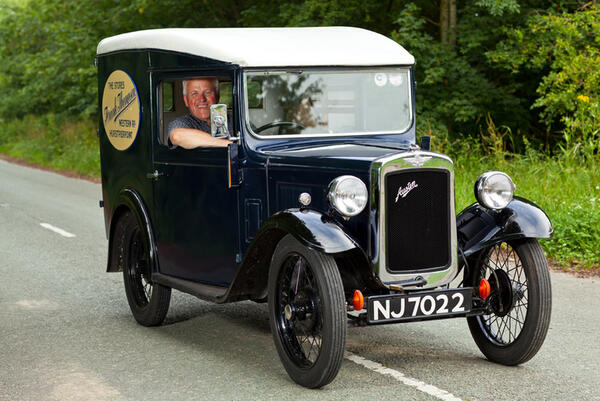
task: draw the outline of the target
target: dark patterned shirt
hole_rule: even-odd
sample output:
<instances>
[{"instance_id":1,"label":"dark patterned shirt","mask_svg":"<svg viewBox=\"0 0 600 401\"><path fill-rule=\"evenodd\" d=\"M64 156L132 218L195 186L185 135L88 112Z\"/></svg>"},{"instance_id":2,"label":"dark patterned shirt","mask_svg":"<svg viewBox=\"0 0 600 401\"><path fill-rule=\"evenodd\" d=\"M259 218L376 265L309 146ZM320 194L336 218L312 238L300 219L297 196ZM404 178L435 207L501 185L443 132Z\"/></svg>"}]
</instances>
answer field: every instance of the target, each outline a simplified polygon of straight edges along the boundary
<instances>
[{"instance_id":1,"label":"dark patterned shirt","mask_svg":"<svg viewBox=\"0 0 600 401\"><path fill-rule=\"evenodd\" d=\"M182 128L189 129L193 129L200 130L209 134L209 136L211 132L211 128L209 124L204 121L199 119L191 114L187 114L179 117L171 121L168 126L168 145L171 150L177 147L177 145L172 144L170 140L170 135L173 130Z\"/></svg>"},{"instance_id":2,"label":"dark patterned shirt","mask_svg":"<svg viewBox=\"0 0 600 401\"><path fill-rule=\"evenodd\" d=\"M202 131L207 133L211 136L211 129L210 124L204 121L197 118L190 113L176 118L169 123L167 131L167 142L170 149L177 148L177 145L172 144L170 140L170 134L173 130L182 128L189 129L194 129ZM228 115L228 132L231 133L232 131L232 119L230 115Z\"/></svg>"}]
</instances>

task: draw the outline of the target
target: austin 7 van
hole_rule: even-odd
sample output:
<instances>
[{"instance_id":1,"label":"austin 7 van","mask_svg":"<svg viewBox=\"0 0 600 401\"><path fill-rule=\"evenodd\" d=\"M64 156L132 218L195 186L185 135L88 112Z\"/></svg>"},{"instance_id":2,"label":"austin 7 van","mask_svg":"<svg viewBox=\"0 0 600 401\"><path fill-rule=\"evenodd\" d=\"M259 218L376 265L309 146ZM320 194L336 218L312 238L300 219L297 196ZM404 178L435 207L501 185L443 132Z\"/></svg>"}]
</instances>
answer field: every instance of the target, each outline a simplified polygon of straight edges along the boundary
<instances>
[{"instance_id":1,"label":"austin 7 van","mask_svg":"<svg viewBox=\"0 0 600 401\"><path fill-rule=\"evenodd\" d=\"M248 300L266 303L274 342L284 368L295 382L314 389L334 380L342 363L348 326L400 323L447 318L465 318L477 346L489 360L506 365L522 364L534 356L542 345L548 329L551 310L551 286L547 262L537 239L550 237L554 231L546 214L532 202L514 195L516 187L509 175L499 171L484 171L474 184L474 204L455 214L455 169L450 157L430 151L428 136L416 141L414 58L401 45L377 33L355 28L325 27L321 28L161 29L128 33L104 39L98 44L99 132L104 216L108 243L108 272L122 272L127 300L135 320L145 326L161 325L167 313L173 288L217 304ZM192 145L185 141L196 137L200 140ZM177 128L185 135L176 138Z\"/></svg>"}]
</instances>

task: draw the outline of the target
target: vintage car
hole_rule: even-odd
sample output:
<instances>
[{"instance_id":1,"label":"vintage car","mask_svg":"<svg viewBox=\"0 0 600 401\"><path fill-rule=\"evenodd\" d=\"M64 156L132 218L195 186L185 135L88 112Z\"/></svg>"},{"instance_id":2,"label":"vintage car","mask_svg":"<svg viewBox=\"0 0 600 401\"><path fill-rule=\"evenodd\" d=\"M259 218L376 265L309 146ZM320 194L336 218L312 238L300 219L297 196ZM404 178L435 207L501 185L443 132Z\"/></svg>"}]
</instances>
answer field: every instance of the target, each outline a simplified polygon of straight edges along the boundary
<instances>
[{"instance_id":1,"label":"vintage car","mask_svg":"<svg viewBox=\"0 0 600 401\"><path fill-rule=\"evenodd\" d=\"M454 164L448 156L430 151L428 136L416 143L414 59L401 45L377 33L349 27L315 28L165 29L134 32L103 39L97 48L100 117L99 128L104 215L108 242L108 272L123 271L126 296L134 318L143 326L160 325L168 311L172 288L215 303L249 300L266 302L275 345L285 369L295 382L314 389L335 379L343 359L347 327L464 317L476 343L487 359L506 365L518 365L534 357L545 339L551 314L551 286L547 262L537 239L550 237L554 231L546 214L529 200L513 196L516 187L506 173L485 171L474 184L476 202L455 215ZM192 115L207 126L199 136L211 146L178 147L169 124ZM206 85L208 89L185 91L191 83Z\"/></svg>"}]
</instances>

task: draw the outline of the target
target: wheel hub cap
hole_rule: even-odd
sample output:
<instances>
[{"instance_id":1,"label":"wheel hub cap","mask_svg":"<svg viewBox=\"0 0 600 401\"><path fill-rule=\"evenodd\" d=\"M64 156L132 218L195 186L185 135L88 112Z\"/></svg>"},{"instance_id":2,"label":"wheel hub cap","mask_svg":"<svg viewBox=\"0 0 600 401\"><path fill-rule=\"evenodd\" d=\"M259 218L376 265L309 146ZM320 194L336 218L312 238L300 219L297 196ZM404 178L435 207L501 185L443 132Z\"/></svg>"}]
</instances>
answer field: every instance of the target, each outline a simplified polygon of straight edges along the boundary
<instances>
[{"instance_id":1,"label":"wheel hub cap","mask_svg":"<svg viewBox=\"0 0 600 401\"><path fill-rule=\"evenodd\" d=\"M316 321L316 314L314 313L315 305L314 295L312 293L309 289L301 289L290 302L284 305L283 310L284 318L289 322L294 322L294 325L298 325L306 330L311 330Z\"/></svg>"},{"instance_id":2,"label":"wheel hub cap","mask_svg":"<svg viewBox=\"0 0 600 401\"><path fill-rule=\"evenodd\" d=\"M490 277L489 281L491 286L495 291L494 297L491 303L493 311L496 315L502 317L507 315L513 307L516 301L521 293L523 292L514 287L507 273L501 269L497 269Z\"/></svg>"},{"instance_id":3,"label":"wheel hub cap","mask_svg":"<svg viewBox=\"0 0 600 401\"><path fill-rule=\"evenodd\" d=\"M293 314L294 315L292 306L290 304L286 304L284 308L284 313L285 319L289 321L290 320L293 318Z\"/></svg>"}]
</instances>

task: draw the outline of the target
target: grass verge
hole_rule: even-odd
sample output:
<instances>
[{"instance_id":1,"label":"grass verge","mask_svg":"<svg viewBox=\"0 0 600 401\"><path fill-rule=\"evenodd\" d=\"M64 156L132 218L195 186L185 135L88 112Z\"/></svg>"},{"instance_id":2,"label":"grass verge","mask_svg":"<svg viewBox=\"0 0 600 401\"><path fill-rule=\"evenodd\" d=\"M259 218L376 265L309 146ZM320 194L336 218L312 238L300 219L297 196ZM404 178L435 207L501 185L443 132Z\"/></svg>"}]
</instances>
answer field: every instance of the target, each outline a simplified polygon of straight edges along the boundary
<instances>
[{"instance_id":1,"label":"grass verge","mask_svg":"<svg viewBox=\"0 0 600 401\"><path fill-rule=\"evenodd\" d=\"M596 162L592 165L569 165L541 154L525 156L513 154L508 160L499 160L475 154L461 154L455 158L456 178L456 194L457 210L461 210L465 207L474 202L473 185L479 174L489 170L500 170L509 174L517 186L516 195L529 199L545 211L552 221L555 231L553 238L541 241L543 247L550 258L562 264L573 264L588 267L600 264L600 163Z\"/></svg>"}]
</instances>

